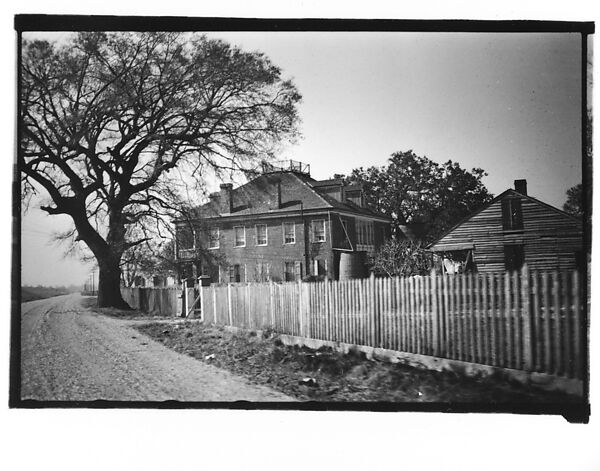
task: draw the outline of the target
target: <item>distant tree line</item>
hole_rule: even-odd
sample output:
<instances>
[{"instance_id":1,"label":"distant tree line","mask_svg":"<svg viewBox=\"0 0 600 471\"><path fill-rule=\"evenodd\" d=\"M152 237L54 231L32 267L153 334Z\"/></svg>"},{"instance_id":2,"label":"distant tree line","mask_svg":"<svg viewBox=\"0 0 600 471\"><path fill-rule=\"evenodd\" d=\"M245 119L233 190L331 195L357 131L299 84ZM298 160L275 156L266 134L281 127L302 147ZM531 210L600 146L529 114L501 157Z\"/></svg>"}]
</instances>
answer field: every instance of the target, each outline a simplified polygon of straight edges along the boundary
<instances>
[{"instance_id":1,"label":"distant tree line","mask_svg":"<svg viewBox=\"0 0 600 471\"><path fill-rule=\"evenodd\" d=\"M35 286L25 286L27 285L21 287L21 302L26 302L34 300L50 298L51 297L79 292L82 287L77 285L62 286L54 287L43 286L39 285Z\"/></svg>"}]
</instances>

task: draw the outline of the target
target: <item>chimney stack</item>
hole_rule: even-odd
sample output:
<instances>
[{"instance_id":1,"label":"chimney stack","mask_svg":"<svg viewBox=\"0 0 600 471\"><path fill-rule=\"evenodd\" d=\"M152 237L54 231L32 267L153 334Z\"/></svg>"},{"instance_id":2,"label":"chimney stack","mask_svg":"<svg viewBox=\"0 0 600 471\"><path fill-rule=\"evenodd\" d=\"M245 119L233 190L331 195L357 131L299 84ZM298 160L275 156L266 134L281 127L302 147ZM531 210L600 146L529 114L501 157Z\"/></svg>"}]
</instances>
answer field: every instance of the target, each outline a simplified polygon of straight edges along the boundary
<instances>
[{"instance_id":1,"label":"chimney stack","mask_svg":"<svg viewBox=\"0 0 600 471\"><path fill-rule=\"evenodd\" d=\"M225 214L229 214L233 212L233 206L232 193L233 185L230 183L220 184L221 194L220 200L221 204L221 211Z\"/></svg>"},{"instance_id":2,"label":"chimney stack","mask_svg":"<svg viewBox=\"0 0 600 471\"><path fill-rule=\"evenodd\" d=\"M527 196L527 181L524 179L514 180L514 185L515 191L516 191L521 194Z\"/></svg>"},{"instance_id":3,"label":"chimney stack","mask_svg":"<svg viewBox=\"0 0 600 471\"><path fill-rule=\"evenodd\" d=\"M276 198L277 209L281 209L282 205L282 197L281 180L278 179L276 182Z\"/></svg>"}]
</instances>

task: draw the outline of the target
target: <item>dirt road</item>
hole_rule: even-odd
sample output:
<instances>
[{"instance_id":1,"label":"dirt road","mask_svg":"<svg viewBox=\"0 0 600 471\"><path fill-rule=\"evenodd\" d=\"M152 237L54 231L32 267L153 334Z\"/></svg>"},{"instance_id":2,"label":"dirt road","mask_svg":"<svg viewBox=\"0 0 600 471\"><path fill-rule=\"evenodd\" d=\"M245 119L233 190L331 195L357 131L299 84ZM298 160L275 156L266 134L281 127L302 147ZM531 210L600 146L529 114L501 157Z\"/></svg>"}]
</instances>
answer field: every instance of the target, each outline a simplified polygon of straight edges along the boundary
<instances>
[{"instance_id":1,"label":"dirt road","mask_svg":"<svg viewBox=\"0 0 600 471\"><path fill-rule=\"evenodd\" d=\"M97 399L131 401L160 401L169 400L192 401L290 401L292 398L263 386L253 385L246 380L166 348L130 327L133 322L100 315L81 306L82 296L69 295L22 303L22 318L21 398L25 399L74 401L79 400L87 401Z\"/></svg>"}]
</instances>

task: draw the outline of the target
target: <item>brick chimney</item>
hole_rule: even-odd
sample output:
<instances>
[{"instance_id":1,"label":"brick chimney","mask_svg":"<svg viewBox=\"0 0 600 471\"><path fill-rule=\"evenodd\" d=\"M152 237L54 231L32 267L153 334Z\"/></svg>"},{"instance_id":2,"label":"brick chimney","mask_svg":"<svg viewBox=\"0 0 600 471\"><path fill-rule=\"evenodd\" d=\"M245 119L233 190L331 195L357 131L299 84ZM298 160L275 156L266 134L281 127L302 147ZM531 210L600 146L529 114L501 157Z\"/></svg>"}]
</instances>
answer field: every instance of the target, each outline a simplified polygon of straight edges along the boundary
<instances>
[{"instance_id":1,"label":"brick chimney","mask_svg":"<svg viewBox=\"0 0 600 471\"><path fill-rule=\"evenodd\" d=\"M527 196L527 181L524 179L514 180L514 185L515 191L516 191L521 194Z\"/></svg>"},{"instance_id":2,"label":"brick chimney","mask_svg":"<svg viewBox=\"0 0 600 471\"><path fill-rule=\"evenodd\" d=\"M220 187L221 191L220 194L221 212L224 214L229 214L233 212L233 207L232 192L233 186L230 182L225 184L221 184Z\"/></svg>"},{"instance_id":3,"label":"brick chimney","mask_svg":"<svg viewBox=\"0 0 600 471\"><path fill-rule=\"evenodd\" d=\"M278 179L275 181L276 189L276 207L277 209L281 209L282 205L282 194L281 181L282 180Z\"/></svg>"}]
</instances>

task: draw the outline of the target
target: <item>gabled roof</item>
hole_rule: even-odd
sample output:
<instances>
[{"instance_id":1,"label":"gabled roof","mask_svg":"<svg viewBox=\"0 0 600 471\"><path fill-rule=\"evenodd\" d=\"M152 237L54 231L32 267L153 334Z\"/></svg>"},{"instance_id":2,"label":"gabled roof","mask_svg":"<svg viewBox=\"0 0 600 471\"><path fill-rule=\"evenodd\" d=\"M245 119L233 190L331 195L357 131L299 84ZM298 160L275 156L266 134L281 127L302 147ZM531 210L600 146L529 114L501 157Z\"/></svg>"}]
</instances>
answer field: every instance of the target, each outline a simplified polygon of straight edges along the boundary
<instances>
[{"instance_id":1,"label":"gabled roof","mask_svg":"<svg viewBox=\"0 0 600 471\"><path fill-rule=\"evenodd\" d=\"M323 192L319 191L320 187L330 185L333 180L322 182L317 181L306 175L293 172L276 172L261 175L241 186L232 190L233 212L224 216L247 216L255 214L274 213L287 213L291 211L332 210L338 210L353 213L360 216L390 219L389 217L370 208L361 207L351 202L342 202ZM216 217L220 215L220 207L219 196L195 209L199 217ZM281 183L282 197L282 203L280 208L277 207L277 182Z\"/></svg>"},{"instance_id":2,"label":"gabled roof","mask_svg":"<svg viewBox=\"0 0 600 471\"><path fill-rule=\"evenodd\" d=\"M528 195L525 195L509 188L486 204L481 207L477 210L463 219L440 235L437 239L426 246L426 249L430 249L433 247L454 230L468 221L472 218L488 208L501 199L509 195L516 196L526 199L543 206L563 216L570 218L576 223L581 225L582 221L575 217L555 207Z\"/></svg>"}]
</instances>

